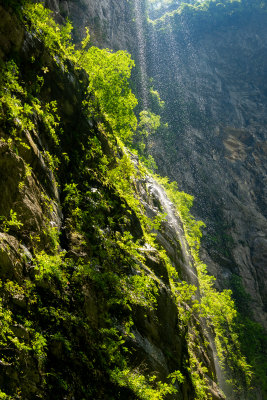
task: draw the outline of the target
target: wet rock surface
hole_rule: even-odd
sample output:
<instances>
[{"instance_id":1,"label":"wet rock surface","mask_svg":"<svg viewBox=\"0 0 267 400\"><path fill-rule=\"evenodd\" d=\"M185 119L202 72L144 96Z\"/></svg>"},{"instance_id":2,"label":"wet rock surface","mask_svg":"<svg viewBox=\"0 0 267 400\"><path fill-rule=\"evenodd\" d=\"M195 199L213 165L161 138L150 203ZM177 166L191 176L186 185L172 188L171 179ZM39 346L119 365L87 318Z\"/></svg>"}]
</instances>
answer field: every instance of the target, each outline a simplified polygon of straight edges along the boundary
<instances>
[{"instance_id":1,"label":"wet rock surface","mask_svg":"<svg viewBox=\"0 0 267 400\"><path fill-rule=\"evenodd\" d=\"M83 38L85 34L85 27L89 27L92 43L101 48L109 48L115 50L132 48L135 44L132 28L131 19L131 5L127 2L112 0L101 0L97 2L93 0L66 0L62 1L58 0L46 0L45 5L53 10L59 21L68 17L73 22L74 28L74 35L75 41L80 42Z\"/></svg>"},{"instance_id":2,"label":"wet rock surface","mask_svg":"<svg viewBox=\"0 0 267 400\"><path fill-rule=\"evenodd\" d=\"M222 287L229 285L229 278L233 274L240 276L245 289L252 299L252 306L255 319L267 327L266 306L266 265L265 261L266 219L266 175L267 171L266 158L266 144L267 136L266 125L267 105L265 72L267 68L266 45L267 34L266 27L266 14L244 15L210 31L199 29L197 36L192 33L186 20L181 20L182 28L177 35L166 28L165 32L155 32L151 34L148 48L150 49L148 67L149 73L154 79L155 84L165 102L165 117L170 126L171 134L154 137L150 144L150 148L160 167L160 171L179 183L179 188L195 196L194 214L205 222L207 227L204 233L203 255L212 274L217 277L218 284Z\"/></svg>"}]
</instances>

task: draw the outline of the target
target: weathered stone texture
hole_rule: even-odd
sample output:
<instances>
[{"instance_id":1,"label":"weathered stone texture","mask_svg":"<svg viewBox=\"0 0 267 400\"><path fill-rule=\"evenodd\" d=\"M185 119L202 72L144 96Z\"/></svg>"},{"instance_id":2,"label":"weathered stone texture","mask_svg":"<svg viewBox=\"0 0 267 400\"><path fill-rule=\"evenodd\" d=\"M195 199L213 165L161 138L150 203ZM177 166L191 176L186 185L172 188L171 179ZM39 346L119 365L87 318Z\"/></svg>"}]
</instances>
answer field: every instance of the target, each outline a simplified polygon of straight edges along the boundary
<instances>
[{"instance_id":1,"label":"weathered stone texture","mask_svg":"<svg viewBox=\"0 0 267 400\"><path fill-rule=\"evenodd\" d=\"M267 328L266 299L267 286L265 256L267 195L266 191L267 99L266 73L267 67L267 57L266 44L267 40L266 17L265 13L249 15L245 13L240 17L233 17L214 28L198 27L196 32L186 19L180 21L182 28L168 32L167 25L165 32L160 31L151 33L148 47L149 51L148 70L165 103L165 117L170 126L171 135L162 134L154 137L150 144L150 149L159 165L161 173L167 174L170 178L177 181L181 189L195 196L194 214L206 222L207 228L204 233L204 247L203 254L210 270L218 279L218 284L222 287L229 285L229 280L232 274L240 275L245 289L252 299L251 305L256 319Z\"/></svg>"}]
</instances>

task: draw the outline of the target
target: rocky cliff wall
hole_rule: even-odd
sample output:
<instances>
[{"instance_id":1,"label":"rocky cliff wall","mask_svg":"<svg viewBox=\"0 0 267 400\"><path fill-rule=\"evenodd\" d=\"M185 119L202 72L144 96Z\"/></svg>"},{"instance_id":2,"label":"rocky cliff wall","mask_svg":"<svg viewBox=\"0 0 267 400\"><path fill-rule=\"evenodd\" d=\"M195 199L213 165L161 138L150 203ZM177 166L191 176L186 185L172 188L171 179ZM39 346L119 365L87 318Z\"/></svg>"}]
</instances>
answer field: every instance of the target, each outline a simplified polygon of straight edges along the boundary
<instances>
[{"instance_id":1,"label":"rocky cliff wall","mask_svg":"<svg viewBox=\"0 0 267 400\"><path fill-rule=\"evenodd\" d=\"M195 398L197 387L190 375L194 372L197 384L215 400L224 398L217 384L214 356L204 324L200 325L200 317L192 313L194 302L199 296L180 298L173 285L175 280L187 290L191 289L182 283L184 279L197 286L196 271L185 238L181 220L160 185L142 171L138 158L124 153L117 143L110 126L100 112L86 112L84 102L88 99L86 91L88 78L85 72L53 56L36 32L25 29L24 21L12 9L1 7L1 128L0 133L1 193L0 258L1 298L0 304L1 326L0 396L5 399L123 399L164 398L189 400ZM120 173L112 184L109 173L117 167ZM115 187L122 179L123 191ZM154 217L160 217L161 223L153 224ZM150 232L154 225L154 237Z\"/></svg>"},{"instance_id":2,"label":"rocky cliff wall","mask_svg":"<svg viewBox=\"0 0 267 400\"><path fill-rule=\"evenodd\" d=\"M72 22L74 26L74 40L79 43L83 38L85 34L85 27L90 28L91 39L93 44L102 48L109 48L115 50L123 49L126 50L135 47L135 36L133 30L131 7L131 3L127 1L119 1L101 0L96 2L93 0L66 0L62 1L58 0L46 0L45 5L54 11L56 17L59 21L69 18Z\"/></svg>"},{"instance_id":3,"label":"rocky cliff wall","mask_svg":"<svg viewBox=\"0 0 267 400\"><path fill-rule=\"evenodd\" d=\"M24 399L36 396L47 398L82 398L143 398L145 392L150 399L164 392L164 388L154 382L151 389L147 380L153 371L157 372L157 381L168 382L167 375L174 372L174 390L164 397L174 399L206 398L209 393L213 399L225 398L216 384L218 364L213 352L214 325L209 332L203 319L193 312L199 293L196 271L185 238L181 221L160 185L140 170L131 182L125 191L134 189L134 196L140 200L140 206L150 219L166 212L166 222L162 216L161 229L157 233L157 245L153 246L147 240L138 210L99 171L105 172L105 162L112 169L120 166L124 159L121 148L114 146L110 127L100 113L85 115L84 110L85 91L88 84L86 74L76 71L71 64L65 66L56 62L37 36L27 32L13 13L2 8L1 24L2 58L5 62L14 57L19 67L19 79L32 96L37 94L44 110L50 100L57 100L62 129L59 149L51 142L45 119L37 112L32 115L34 126L28 124L26 129L21 129L21 122L12 116L3 123L1 144L2 148L3 181L8 180L9 186L3 184L2 235L1 251L4 307L7 337L3 343L10 345L8 357L3 358L1 381L4 390L13 394L19 386ZM70 13L71 3L50 3L55 12ZM30 99L17 88L12 88L23 104ZM178 289L173 288L173 273L170 266L178 273ZM248 398L244 390L246 384L243 380L238 399ZM98 39L95 26L90 30L99 42L111 39ZM109 36L118 39L118 46L122 47L121 34ZM158 244L166 250L169 262L159 249ZM197 291L193 297L189 284L194 284ZM130 160L120 172L124 177ZM138 160L131 156L134 165L138 169ZM123 7L123 2L117 9L117 18ZM93 5L84 14L92 15ZM121 356L128 349L129 357ZM229 390L229 399L236 396ZM130 44L126 36L122 42ZM19 374L23 369L24 373L22 380ZM237 369L236 376L242 380Z\"/></svg>"},{"instance_id":4,"label":"rocky cliff wall","mask_svg":"<svg viewBox=\"0 0 267 400\"><path fill-rule=\"evenodd\" d=\"M266 327L266 286L267 282L266 269L266 125L267 106L266 87L267 53L266 45L267 35L266 25L267 17L265 12L255 13L250 11L223 18L216 26L216 15L210 17L210 22L191 25L190 17L180 17L175 21L175 17L166 17L164 22L153 27L150 34L148 71L165 102L165 119L169 124L169 131L165 131L151 142L151 150L160 167L160 171L178 182L181 188L195 196L195 214L206 223L203 254L211 271L218 279L220 286L229 286L234 275L240 276L244 287L251 300L250 305L255 319Z\"/></svg>"}]
</instances>

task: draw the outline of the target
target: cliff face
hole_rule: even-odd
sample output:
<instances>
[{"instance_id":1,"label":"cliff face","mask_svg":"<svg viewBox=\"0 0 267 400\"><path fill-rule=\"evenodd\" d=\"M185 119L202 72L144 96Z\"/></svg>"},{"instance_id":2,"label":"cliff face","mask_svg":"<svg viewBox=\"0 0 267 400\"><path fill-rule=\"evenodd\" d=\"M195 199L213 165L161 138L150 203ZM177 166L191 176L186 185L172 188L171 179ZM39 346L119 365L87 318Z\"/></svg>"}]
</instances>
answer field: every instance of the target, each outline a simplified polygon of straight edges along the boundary
<instances>
[{"instance_id":1,"label":"cliff face","mask_svg":"<svg viewBox=\"0 0 267 400\"><path fill-rule=\"evenodd\" d=\"M235 313L228 293L217 294L203 270L195 270L198 262L194 261L187 242L186 221L181 219L162 186L144 169L139 160L116 139L117 133L92 92L87 92L89 81L88 75L73 58L65 60L59 50L60 46L51 47L51 41L43 42L43 31L34 28L33 18L26 30L25 23L31 18L22 19L7 7L1 7L1 143L1 215L0 272L2 281L0 311L4 322L1 327L1 369L0 380L3 399L57 398L62 399L197 399L225 399L220 389L224 389L228 399L246 399L249 373L245 376L241 366L247 367L242 357L232 324ZM82 35L85 25L89 25L94 43L115 48L136 48L128 2L102 2L96 6L93 2L49 1L48 5L52 8L58 21L67 16L74 20L76 40ZM224 142L223 158L213 170L213 176L219 176L219 167L236 162L231 143L241 142L250 149L250 141L244 138L243 130L226 124L222 128L218 121L213 136ZM191 152L190 168L194 171L198 162L202 165L194 140L181 137L185 152ZM237 395L227 386L216 356L214 336L228 375L237 390ZM262 253L256 250L261 248L263 237L261 233L255 237L254 262L263 265ZM218 251L218 268L213 273L225 277L230 269ZM151 147L160 162L162 154L158 149L166 143L160 135ZM194 182L185 157L183 161L184 182ZM202 121L191 118L198 146ZM173 178L172 171L178 171L177 163L170 160L163 169ZM158 85L162 82L160 75L172 76L171 70L165 75L161 61L157 61ZM166 109L175 117L168 91ZM200 102L198 88L187 95ZM255 390L250 398L262 399L261 393ZM160 35L155 42L159 53L162 45ZM179 124L181 136L189 120ZM216 215L219 209L212 204L210 215ZM184 67L184 82L191 79ZM196 231L198 225L187 216ZM170 126L177 126L170 115ZM182 105L186 111L188 104L183 99ZM171 161L177 170L170 169ZM155 64L151 62L149 74Z\"/></svg>"},{"instance_id":2,"label":"cliff face","mask_svg":"<svg viewBox=\"0 0 267 400\"><path fill-rule=\"evenodd\" d=\"M175 288L175 280L186 290L191 289L180 280L197 285L196 271L185 239L181 220L160 185L143 171L136 156L131 155L118 144L109 124L97 109L86 111L88 77L84 71L54 56L35 31L29 31L13 10L1 6L1 138L0 142L1 192L0 272L1 278L1 329L0 394L3 399L139 399L166 398L187 400L195 398L196 392L191 375L200 369L195 381L216 400L224 398L216 383L216 371L213 352L207 335L197 316L192 313L194 302L192 295L182 298Z\"/></svg>"},{"instance_id":3,"label":"cliff face","mask_svg":"<svg viewBox=\"0 0 267 400\"><path fill-rule=\"evenodd\" d=\"M251 300L250 305L255 319L266 327L266 286L267 282L266 269L266 117L267 106L266 85L267 54L266 49L267 32L266 27L266 13L245 12L226 17L216 24L216 15L205 23L199 22L194 26L189 17L167 17L159 30L160 23L152 27L150 32L148 70L154 81L154 86L158 88L165 103L165 118L169 125L169 131L162 132L161 137L155 137L151 143L151 150L160 166L160 171L177 181L181 188L195 196L195 214L205 222L207 226L204 234L203 255L207 262L210 270L218 279L218 284L222 287L229 285L235 276L240 276L244 287Z\"/></svg>"},{"instance_id":4,"label":"cliff face","mask_svg":"<svg viewBox=\"0 0 267 400\"><path fill-rule=\"evenodd\" d=\"M89 27L92 42L97 46L104 48L109 48L114 50L123 49L128 49L133 48L135 41L132 29L132 21L131 6L129 2L119 1L101 0L97 2L93 0L77 0L79 1L67 0L63 1L57 0L46 0L45 5L55 12L55 17L61 22L68 17L73 22L74 30L74 38L76 42L80 42L83 38L85 33L85 27Z\"/></svg>"}]
</instances>

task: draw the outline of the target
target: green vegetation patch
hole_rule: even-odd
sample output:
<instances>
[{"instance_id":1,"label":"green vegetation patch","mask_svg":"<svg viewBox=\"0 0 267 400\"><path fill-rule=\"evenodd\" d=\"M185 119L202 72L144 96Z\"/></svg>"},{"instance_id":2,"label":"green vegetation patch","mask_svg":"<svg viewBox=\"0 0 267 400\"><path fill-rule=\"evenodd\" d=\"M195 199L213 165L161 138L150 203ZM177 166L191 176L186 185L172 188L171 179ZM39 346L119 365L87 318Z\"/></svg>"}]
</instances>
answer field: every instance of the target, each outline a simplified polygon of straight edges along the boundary
<instances>
[{"instance_id":1,"label":"green vegetation patch","mask_svg":"<svg viewBox=\"0 0 267 400\"><path fill-rule=\"evenodd\" d=\"M119 398L160 400L176 394L187 379L193 385L196 399L210 399L206 365L202 363L199 351L204 344L198 320L203 317L214 331L217 351L222 363L231 369L232 384L236 390L241 391L249 386L251 370L241 352L236 323L236 313L230 291L217 292L214 286L214 278L209 276L198 255L202 222L194 220L190 213L193 197L178 191L177 185L161 179L184 224L185 234L199 274L201 300L197 300L197 288L182 281L163 249L157 245L156 235L165 216L160 214L154 219L148 218L138 188L149 172L124 145L131 142L138 123L133 110L137 102L129 87L128 79L134 63L126 52L114 52L90 46L90 37L88 32L79 50L71 43L71 23L59 27L52 18L51 13L40 4L27 3L23 9L28 30L44 43L45 49L64 74L71 68L77 71L84 69L88 76L88 84L84 95L82 115L86 120L93 118L95 126L86 133L80 146L79 156L67 175L60 176L61 163L68 163L73 155L58 150L66 138L60 130L60 118L57 103L40 101L39 96L45 77L36 75L34 92L27 90L16 64L12 61L3 66L1 77L1 123L11 136L5 139L14 152L20 146L27 146L25 131L35 134L42 128L52 143L45 150L46 162L56 173L56 183L61 186L63 205L65 238L60 238L58 231L46 221L45 235L50 239L44 247L37 232L29 237L31 258L24 260L25 278L23 283L10 280L3 281L1 288L2 300L0 304L1 323L0 328L1 363L19 374L16 379L6 379L1 395L3 399L11 397L21 399L38 393L39 397L60 397L74 394L78 398ZM186 339L187 356L181 369L176 369L163 381L153 375L149 376L144 368L132 366L136 350L134 344L134 315L141 309L143 315L155 318L159 296L164 285L147 264L142 249L146 244L153 248L168 271L171 296L177 307L178 330ZM147 110L140 113L139 132L144 137L156 130L160 123L159 117ZM5 232L23 228L15 212L10 212L10 217L2 218L1 228ZM52 212L52 200L44 195L44 206ZM44 64L42 71L46 76L48 66ZM34 385L26 388L28 381L34 381ZM31 370L37 371L34 377L29 374Z\"/></svg>"},{"instance_id":2,"label":"green vegetation patch","mask_svg":"<svg viewBox=\"0 0 267 400\"><path fill-rule=\"evenodd\" d=\"M170 29L177 33L182 30L185 22L189 24L191 32L207 31L234 18L238 17L241 14L250 16L253 12L267 13L267 4L266 0L205 0L203 1L188 1L182 2L170 1L164 3L163 12L158 11L159 16L158 16L153 20L148 20L158 29L163 30ZM167 11L169 7L171 11Z\"/></svg>"}]
</instances>

